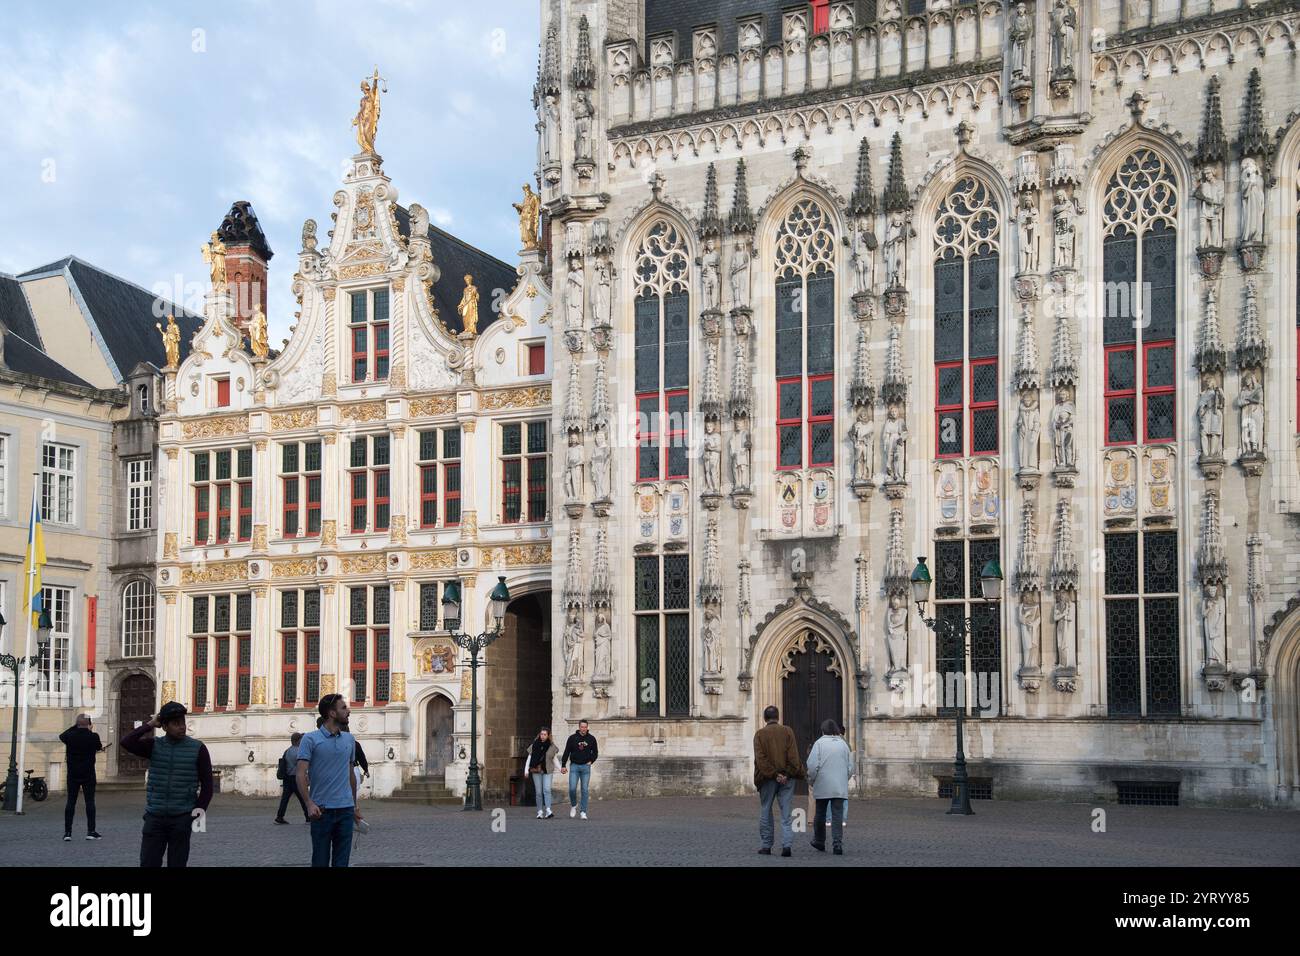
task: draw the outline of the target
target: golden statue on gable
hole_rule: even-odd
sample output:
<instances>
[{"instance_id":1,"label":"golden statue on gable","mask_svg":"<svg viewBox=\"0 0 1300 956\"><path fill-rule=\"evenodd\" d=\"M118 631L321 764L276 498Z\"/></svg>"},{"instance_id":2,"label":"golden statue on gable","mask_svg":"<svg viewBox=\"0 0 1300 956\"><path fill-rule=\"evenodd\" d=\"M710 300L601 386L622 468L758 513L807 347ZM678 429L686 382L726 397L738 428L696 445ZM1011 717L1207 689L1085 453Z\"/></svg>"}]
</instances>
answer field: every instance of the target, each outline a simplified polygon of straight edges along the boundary
<instances>
[{"instance_id":1,"label":"golden statue on gable","mask_svg":"<svg viewBox=\"0 0 1300 956\"><path fill-rule=\"evenodd\" d=\"M168 370L178 368L179 360L180 330L173 314L168 314L168 326L164 329L160 324L156 323L156 327L161 335L165 350Z\"/></svg>"},{"instance_id":2,"label":"golden statue on gable","mask_svg":"<svg viewBox=\"0 0 1300 956\"><path fill-rule=\"evenodd\" d=\"M540 212L540 196L532 191L526 182L523 186L524 195L521 203L512 203L513 207L519 214L519 226L521 238L526 251L538 249L538 235Z\"/></svg>"},{"instance_id":3,"label":"golden statue on gable","mask_svg":"<svg viewBox=\"0 0 1300 956\"><path fill-rule=\"evenodd\" d=\"M268 327L268 319L259 304L250 320L249 325L249 336L251 349L254 356L260 359L265 359L269 352Z\"/></svg>"},{"instance_id":4,"label":"golden statue on gable","mask_svg":"<svg viewBox=\"0 0 1300 956\"><path fill-rule=\"evenodd\" d=\"M465 334L470 336L477 335L479 291L473 282L472 275L466 274L464 278L466 287L461 301L458 306L458 312L462 319Z\"/></svg>"},{"instance_id":5,"label":"golden statue on gable","mask_svg":"<svg viewBox=\"0 0 1300 956\"><path fill-rule=\"evenodd\" d=\"M219 237L219 233L214 231L209 242L204 244L201 248L201 253L210 270L210 276L213 292L217 294L223 294L227 287L226 260L226 247Z\"/></svg>"},{"instance_id":6,"label":"golden statue on gable","mask_svg":"<svg viewBox=\"0 0 1300 956\"><path fill-rule=\"evenodd\" d=\"M356 130L356 138L362 153L375 154L375 139L380 113L380 104L381 82L383 92L387 92L386 85L381 79L376 68L370 81L363 80L360 85L362 95L357 114L352 123Z\"/></svg>"}]
</instances>

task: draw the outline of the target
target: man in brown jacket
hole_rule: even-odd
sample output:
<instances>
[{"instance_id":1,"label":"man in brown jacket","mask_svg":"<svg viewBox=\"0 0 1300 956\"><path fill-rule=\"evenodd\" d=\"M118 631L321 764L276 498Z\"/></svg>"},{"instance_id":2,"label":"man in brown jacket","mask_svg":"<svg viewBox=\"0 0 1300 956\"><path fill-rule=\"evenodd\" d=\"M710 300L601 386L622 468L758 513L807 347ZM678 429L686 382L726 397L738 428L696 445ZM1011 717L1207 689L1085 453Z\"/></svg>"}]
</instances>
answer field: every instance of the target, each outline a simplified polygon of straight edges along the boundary
<instances>
[{"instance_id":1,"label":"man in brown jacket","mask_svg":"<svg viewBox=\"0 0 1300 956\"><path fill-rule=\"evenodd\" d=\"M771 855L774 839L772 812L774 800L779 800L782 823L783 857L790 857L793 838L791 811L796 780L805 778L805 771L798 753L795 735L790 728L778 723L779 711L775 706L768 706L763 713L765 725L754 735L755 783L760 795L760 854Z\"/></svg>"}]
</instances>

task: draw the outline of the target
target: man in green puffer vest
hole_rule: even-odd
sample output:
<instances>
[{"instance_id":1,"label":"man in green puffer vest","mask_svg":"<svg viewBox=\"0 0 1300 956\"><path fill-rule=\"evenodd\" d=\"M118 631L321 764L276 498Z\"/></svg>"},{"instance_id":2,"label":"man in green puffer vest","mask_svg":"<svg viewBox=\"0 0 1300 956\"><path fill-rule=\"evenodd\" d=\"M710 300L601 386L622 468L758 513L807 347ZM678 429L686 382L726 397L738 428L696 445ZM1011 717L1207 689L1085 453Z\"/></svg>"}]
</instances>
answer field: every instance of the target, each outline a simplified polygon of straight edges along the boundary
<instances>
[{"instance_id":1,"label":"man in green puffer vest","mask_svg":"<svg viewBox=\"0 0 1300 956\"><path fill-rule=\"evenodd\" d=\"M188 859L193 820L201 812L205 813L212 796L212 770L209 752L204 744L186 734L186 708L175 701L164 704L158 713L121 740L121 746L132 754L149 760L140 862L141 867L160 867L166 851L168 867L186 867ZM153 734L159 727L165 731L161 739Z\"/></svg>"}]
</instances>

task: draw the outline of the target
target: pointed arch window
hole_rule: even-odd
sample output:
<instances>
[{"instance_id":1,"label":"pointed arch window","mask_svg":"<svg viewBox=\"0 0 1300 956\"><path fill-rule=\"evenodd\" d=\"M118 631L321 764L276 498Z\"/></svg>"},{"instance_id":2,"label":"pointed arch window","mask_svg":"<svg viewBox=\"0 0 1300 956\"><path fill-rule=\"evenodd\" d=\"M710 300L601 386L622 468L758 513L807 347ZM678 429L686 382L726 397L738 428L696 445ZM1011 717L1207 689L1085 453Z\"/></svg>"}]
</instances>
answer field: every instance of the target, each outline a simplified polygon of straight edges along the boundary
<instances>
[{"instance_id":1,"label":"pointed arch window","mask_svg":"<svg viewBox=\"0 0 1300 956\"><path fill-rule=\"evenodd\" d=\"M688 477L688 437L690 354L689 258L684 238L675 226L661 219L650 227L637 250L634 265L634 376L638 424L636 473L638 480Z\"/></svg>"},{"instance_id":2,"label":"pointed arch window","mask_svg":"<svg viewBox=\"0 0 1300 956\"><path fill-rule=\"evenodd\" d=\"M775 348L778 469L833 465L834 459L834 393L835 318L834 227L827 213L812 199L799 200L779 227L775 247Z\"/></svg>"},{"instance_id":3,"label":"pointed arch window","mask_svg":"<svg viewBox=\"0 0 1300 956\"><path fill-rule=\"evenodd\" d=\"M1162 155L1142 146L1129 154L1109 180L1103 204L1103 290L1104 394L1106 409L1106 445L1117 445L1173 441L1176 436L1176 293L1178 196L1172 171Z\"/></svg>"},{"instance_id":4,"label":"pointed arch window","mask_svg":"<svg viewBox=\"0 0 1300 956\"><path fill-rule=\"evenodd\" d=\"M936 457L944 458L999 453L998 417L999 379L999 268L1001 216L998 204L984 184L968 176L957 183L936 211L934 277L934 345L936 412Z\"/></svg>"}]
</instances>

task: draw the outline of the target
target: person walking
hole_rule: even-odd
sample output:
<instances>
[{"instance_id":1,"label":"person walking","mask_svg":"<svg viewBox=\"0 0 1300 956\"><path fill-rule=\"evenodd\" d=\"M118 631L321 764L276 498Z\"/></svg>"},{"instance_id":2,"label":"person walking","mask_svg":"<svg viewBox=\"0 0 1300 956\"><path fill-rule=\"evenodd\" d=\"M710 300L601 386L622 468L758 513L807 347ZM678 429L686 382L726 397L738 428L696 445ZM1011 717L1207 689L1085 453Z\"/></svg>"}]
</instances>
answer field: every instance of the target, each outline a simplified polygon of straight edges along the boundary
<instances>
[{"instance_id":1,"label":"person walking","mask_svg":"<svg viewBox=\"0 0 1300 956\"><path fill-rule=\"evenodd\" d=\"M311 821L312 867L348 867L350 858L354 828L363 821L356 807L356 779L353 773L356 746L355 739L348 731L350 709L342 694L333 693L321 698L317 706L321 717L318 729L303 736L300 742L296 771L298 791L307 795L307 815Z\"/></svg>"},{"instance_id":2,"label":"person walking","mask_svg":"<svg viewBox=\"0 0 1300 956\"><path fill-rule=\"evenodd\" d=\"M531 775L534 786L538 819L552 818L551 783L556 767L556 758L559 752L552 739L548 728L542 728L530 746L529 753L524 770L526 778Z\"/></svg>"},{"instance_id":3,"label":"person walking","mask_svg":"<svg viewBox=\"0 0 1300 956\"><path fill-rule=\"evenodd\" d=\"M760 796L760 854L771 855L774 839L772 811L774 801L779 802L782 827L782 857L792 857L793 829L791 819L791 808L796 780L806 776L799 757L796 739L792 730L778 722L779 712L777 707L769 705L762 714L766 725L754 735L755 784Z\"/></svg>"},{"instance_id":4,"label":"person walking","mask_svg":"<svg viewBox=\"0 0 1300 956\"><path fill-rule=\"evenodd\" d=\"M304 814L305 822L311 822L307 814L307 807L303 796L297 787L296 771L298 762L299 746L303 736L300 732L294 732L291 736L291 743L280 758L277 770L277 776L282 782L282 792L280 802L274 822L278 824L288 824L284 817L291 797L297 797Z\"/></svg>"},{"instance_id":5,"label":"person walking","mask_svg":"<svg viewBox=\"0 0 1300 956\"><path fill-rule=\"evenodd\" d=\"M356 791L358 795L360 794L363 780L369 776L369 768L368 761L359 741L356 739L354 759L355 763L353 770L354 775L356 779Z\"/></svg>"},{"instance_id":6,"label":"person walking","mask_svg":"<svg viewBox=\"0 0 1300 956\"><path fill-rule=\"evenodd\" d=\"M598 757L598 748L596 739L589 731L588 720L579 720L578 731L569 737L561 758L561 773L569 776L569 798L571 806L570 815L571 819L580 812L582 820L587 820L591 768ZM581 787L581 797L579 802L578 793L579 783Z\"/></svg>"},{"instance_id":7,"label":"person walking","mask_svg":"<svg viewBox=\"0 0 1300 956\"><path fill-rule=\"evenodd\" d=\"M825 827L829 809L831 824L831 839L834 855L843 855L842 838L843 809L848 797L849 778L852 774L852 754L835 720L825 720L821 727L822 735L814 744L809 754L807 765L807 778L816 803L816 813L812 831L811 845L819 851L825 852Z\"/></svg>"},{"instance_id":8,"label":"person walking","mask_svg":"<svg viewBox=\"0 0 1300 956\"><path fill-rule=\"evenodd\" d=\"M213 791L211 758L206 746L186 733L186 707L172 700L163 705L159 712L121 740L120 745L131 754L149 761L146 788L146 809L141 843L140 866L146 868L160 868L165 854L168 868L187 867L194 817L206 813ZM165 732L160 738L153 733L160 728Z\"/></svg>"},{"instance_id":9,"label":"person walking","mask_svg":"<svg viewBox=\"0 0 1300 956\"><path fill-rule=\"evenodd\" d=\"M58 737L65 746L65 764L67 768L67 800L65 808L63 842L72 841L72 829L78 792L84 795L87 824L86 840L100 840L101 836L96 829L95 787L96 783L95 763L97 754L104 749L100 736L93 732L92 720L88 714L79 714L74 725Z\"/></svg>"}]
</instances>

